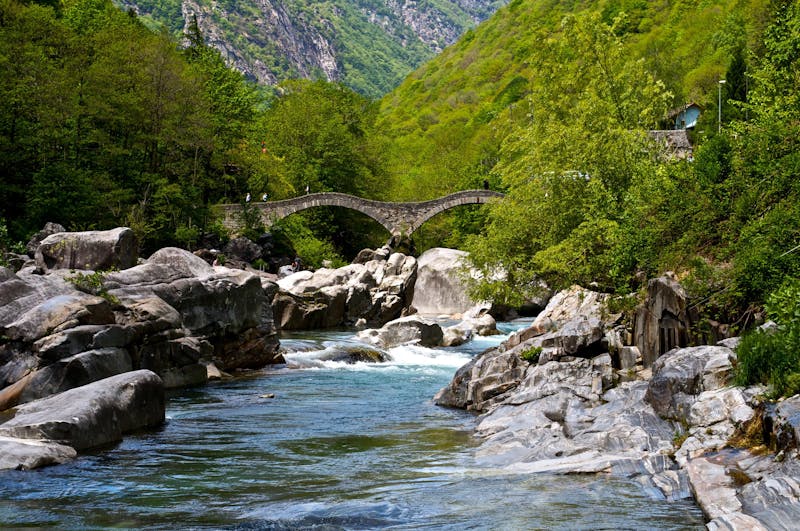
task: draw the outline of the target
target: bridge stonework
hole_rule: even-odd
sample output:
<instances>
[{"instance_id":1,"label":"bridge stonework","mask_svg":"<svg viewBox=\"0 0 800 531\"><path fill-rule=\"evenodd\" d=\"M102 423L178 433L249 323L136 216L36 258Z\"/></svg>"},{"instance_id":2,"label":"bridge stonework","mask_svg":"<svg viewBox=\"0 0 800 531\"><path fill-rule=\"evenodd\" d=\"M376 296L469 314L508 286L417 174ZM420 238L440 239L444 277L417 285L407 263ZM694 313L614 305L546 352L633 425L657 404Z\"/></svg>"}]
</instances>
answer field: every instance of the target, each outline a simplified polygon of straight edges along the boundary
<instances>
[{"instance_id":1,"label":"bridge stonework","mask_svg":"<svg viewBox=\"0 0 800 531\"><path fill-rule=\"evenodd\" d=\"M486 190L465 190L436 199L422 202L385 202L366 199L346 194L331 192L310 194L286 200L240 204L225 204L217 206L223 215L223 226L234 232L241 229L243 208L258 208L265 227L269 227L275 222L294 213L311 208L322 206L333 206L347 208L358 211L374 219L389 231L392 236L404 235L409 236L428 220L440 212L462 205L487 203L491 199L503 197L502 193Z\"/></svg>"}]
</instances>

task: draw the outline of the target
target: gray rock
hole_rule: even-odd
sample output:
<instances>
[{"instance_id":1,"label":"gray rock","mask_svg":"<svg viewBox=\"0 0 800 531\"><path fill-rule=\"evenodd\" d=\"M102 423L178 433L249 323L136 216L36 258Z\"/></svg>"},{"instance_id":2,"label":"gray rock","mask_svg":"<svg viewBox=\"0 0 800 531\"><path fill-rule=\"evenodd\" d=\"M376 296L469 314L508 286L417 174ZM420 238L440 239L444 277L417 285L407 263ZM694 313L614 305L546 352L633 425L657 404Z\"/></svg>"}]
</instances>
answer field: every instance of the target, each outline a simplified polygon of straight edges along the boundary
<instances>
[{"instance_id":1,"label":"gray rock","mask_svg":"<svg viewBox=\"0 0 800 531\"><path fill-rule=\"evenodd\" d=\"M5 267L0 267L0 326L4 327L17 320L24 314L39 305L54 297L64 295L71 295L76 293L75 287L58 277L37 275L24 272L15 273Z\"/></svg>"},{"instance_id":2,"label":"gray rock","mask_svg":"<svg viewBox=\"0 0 800 531\"><path fill-rule=\"evenodd\" d=\"M641 363L642 357L638 348L634 346L624 346L619 350L620 365L620 369L625 370L635 368L637 364Z\"/></svg>"},{"instance_id":3,"label":"gray rock","mask_svg":"<svg viewBox=\"0 0 800 531\"><path fill-rule=\"evenodd\" d=\"M745 484L740 490L739 496L742 501L742 512L757 520L767 529L795 529L800 518L800 483L798 483L797 478L778 473L764 479Z\"/></svg>"},{"instance_id":4,"label":"gray rock","mask_svg":"<svg viewBox=\"0 0 800 531\"><path fill-rule=\"evenodd\" d=\"M737 494L733 478L728 474L724 465L711 461L706 458L700 457L689 462L686 468L693 493L697 502L709 520L713 520L723 515L741 512L742 506Z\"/></svg>"},{"instance_id":5,"label":"gray rock","mask_svg":"<svg viewBox=\"0 0 800 531\"><path fill-rule=\"evenodd\" d=\"M10 339L31 343L51 334L85 324L114 324L114 315L108 302L102 298L77 292L66 295L58 295L36 306L23 314L15 321L10 323L3 327L6 336Z\"/></svg>"},{"instance_id":6,"label":"gray rock","mask_svg":"<svg viewBox=\"0 0 800 531\"><path fill-rule=\"evenodd\" d=\"M778 451L787 451L800 449L800 395L796 395L776 404L769 405L766 410L764 416L764 420L765 428L770 439Z\"/></svg>"},{"instance_id":7,"label":"gray rock","mask_svg":"<svg viewBox=\"0 0 800 531\"><path fill-rule=\"evenodd\" d=\"M16 438L58 441L80 451L120 440L123 434L142 428L158 426L164 422L165 402L163 385L160 378L150 371L141 370L121 374L49 397L28 403L18 408L14 417L0 426L0 436Z\"/></svg>"},{"instance_id":8,"label":"gray rock","mask_svg":"<svg viewBox=\"0 0 800 531\"><path fill-rule=\"evenodd\" d=\"M604 307L605 295L574 286L553 296L545 309L528 328L511 335L508 340L497 348L486 351L458 370L450 384L439 392L434 399L437 404L449 407L458 407L482 412L487 411L514 392L529 365L520 358L533 349L541 349L537 363L543 365L566 356L594 357L602 351L605 323L601 317L606 313ZM607 316L608 321L614 322L618 316ZM607 376L610 382L611 375L610 370Z\"/></svg>"},{"instance_id":9,"label":"gray rock","mask_svg":"<svg viewBox=\"0 0 800 531\"><path fill-rule=\"evenodd\" d=\"M97 350L89 350L61 360L44 367L33 373L21 393L17 403L24 403L88 384L112 376L133 370L130 356L126 350L117 348L105 348ZM5 404L9 407L17 404Z\"/></svg>"},{"instance_id":10,"label":"gray rock","mask_svg":"<svg viewBox=\"0 0 800 531\"><path fill-rule=\"evenodd\" d=\"M247 263L251 263L262 257L263 250L260 246L248 239L243 237L239 237L230 240L223 248L223 252L227 260L233 260Z\"/></svg>"},{"instance_id":11,"label":"gray rock","mask_svg":"<svg viewBox=\"0 0 800 531\"><path fill-rule=\"evenodd\" d=\"M371 348L358 346L344 346L346 347L330 349L319 357L320 360L326 361L343 362L348 364L363 363L382 363L392 359L383 351Z\"/></svg>"},{"instance_id":12,"label":"gray rock","mask_svg":"<svg viewBox=\"0 0 800 531\"><path fill-rule=\"evenodd\" d=\"M182 388L204 384L208 381L208 370L205 364L198 363L194 363L175 367L171 367L161 372L161 376L165 390L166 389Z\"/></svg>"},{"instance_id":13,"label":"gray rock","mask_svg":"<svg viewBox=\"0 0 800 531\"><path fill-rule=\"evenodd\" d=\"M674 275L669 274L662 277L649 280L647 288L647 296L645 302L636 310L634 318L634 343L641 352L645 367L651 366L656 359L673 348L687 346L691 322L687 313L687 298L684 288L675 280Z\"/></svg>"},{"instance_id":14,"label":"gray rock","mask_svg":"<svg viewBox=\"0 0 800 531\"><path fill-rule=\"evenodd\" d=\"M304 271L295 273L278 281L279 290L272 301L272 310L279 329L304 329L327 328L354 323L362 318L374 326L379 326L399 317L408 309L416 278L417 264L416 259L395 252L382 260L372 260L364 264L353 264L337 269L320 269L314 272Z\"/></svg>"},{"instance_id":15,"label":"gray rock","mask_svg":"<svg viewBox=\"0 0 800 531\"><path fill-rule=\"evenodd\" d=\"M37 267L45 271L53 269L106 270L114 268L119 269L126 269L136 264L138 253L138 243L132 229L123 227L105 231L65 232L56 233L46 237L37 248L35 255Z\"/></svg>"},{"instance_id":16,"label":"gray rock","mask_svg":"<svg viewBox=\"0 0 800 531\"><path fill-rule=\"evenodd\" d=\"M476 335L480 335L484 336L489 335L499 334L494 317L489 314L490 305L486 304L481 304L475 306L464 313L462 321L443 330L444 336L442 342L442 346L455 346L460 345L469 341Z\"/></svg>"},{"instance_id":17,"label":"gray rock","mask_svg":"<svg viewBox=\"0 0 800 531\"><path fill-rule=\"evenodd\" d=\"M595 380L602 366L610 363L610 357L606 355L597 361L579 359L568 362L551 362L543 366L533 366L513 394L483 417L478 425L477 434L485 438L477 453L483 463L499 465L522 472L588 473L610 472L631 476L642 474L651 475L663 472L673 466L667 455L671 449L672 427L657 416L650 406L642 400L647 385L641 382L611 389L601 397L596 393Z\"/></svg>"},{"instance_id":18,"label":"gray rock","mask_svg":"<svg viewBox=\"0 0 800 531\"><path fill-rule=\"evenodd\" d=\"M724 514L708 522L706 526L709 531L769 531L776 528L770 528L766 527L757 519L739 512ZM790 526L785 529L791 529Z\"/></svg>"},{"instance_id":19,"label":"gray rock","mask_svg":"<svg viewBox=\"0 0 800 531\"><path fill-rule=\"evenodd\" d=\"M736 356L729 348L718 346L701 346L673 350L655 361L652 367L652 376L645 399L651 403L658 414L664 417L677 420L686 419L695 397L704 391L716 389L726 384L732 373L732 361Z\"/></svg>"},{"instance_id":20,"label":"gray rock","mask_svg":"<svg viewBox=\"0 0 800 531\"><path fill-rule=\"evenodd\" d=\"M56 233L66 232L66 229L60 224L51 222L47 222L43 229L33 235L26 245L26 251L29 257L33 258L39 246L44 239L49 236Z\"/></svg>"},{"instance_id":21,"label":"gray rock","mask_svg":"<svg viewBox=\"0 0 800 531\"><path fill-rule=\"evenodd\" d=\"M46 466L64 463L73 459L78 455L74 448L52 441L46 441L0 437L0 470L6 469L29 470Z\"/></svg>"},{"instance_id":22,"label":"gray rock","mask_svg":"<svg viewBox=\"0 0 800 531\"><path fill-rule=\"evenodd\" d=\"M375 251L370 249L362 249L357 255L354 259L352 263L355 264L364 264L370 261L375 259Z\"/></svg>"},{"instance_id":23,"label":"gray rock","mask_svg":"<svg viewBox=\"0 0 800 531\"><path fill-rule=\"evenodd\" d=\"M388 348L405 344L417 344L421 346L433 347L441 344L443 336L441 327L437 324L417 316L410 316L389 322L380 329L373 329L361 331L357 335L358 339L383 348Z\"/></svg>"},{"instance_id":24,"label":"gray rock","mask_svg":"<svg viewBox=\"0 0 800 531\"><path fill-rule=\"evenodd\" d=\"M419 313L431 315L450 314L460 314L467 311L476 303L467 294L466 286L459 276L462 268L469 253L453 249L441 248L433 248L424 252L418 259L419 267L417 280L412 303Z\"/></svg>"}]
</instances>

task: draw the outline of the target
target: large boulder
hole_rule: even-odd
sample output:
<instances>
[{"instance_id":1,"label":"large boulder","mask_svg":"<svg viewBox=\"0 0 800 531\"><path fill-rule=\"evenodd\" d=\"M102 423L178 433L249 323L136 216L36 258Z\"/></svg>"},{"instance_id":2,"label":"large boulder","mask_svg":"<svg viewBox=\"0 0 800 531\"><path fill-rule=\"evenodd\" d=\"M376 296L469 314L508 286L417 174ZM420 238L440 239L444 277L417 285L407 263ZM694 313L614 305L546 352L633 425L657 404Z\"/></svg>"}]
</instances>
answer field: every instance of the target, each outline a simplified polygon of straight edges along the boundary
<instances>
[{"instance_id":1,"label":"large boulder","mask_svg":"<svg viewBox=\"0 0 800 531\"><path fill-rule=\"evenodd\" d=\"M488 350L472 360L458 370L450 384L439 392L434 399L437 404L450 407L464 408L481 412L489 410L512 394L531 363L545 364L549 362L578 357L591 358L603 352L606 328L616 321L617 316L607 315L604 304L605 295L575 286L555 295L530 327L513 334L500 346Z\"/></svg>"},{"instance_id":2,"label":"large boulder","mask_svg":"<svg viewBox=\"0 0 800 531\"><path fill-rule=\"evenodd\" d=\"M20 406L12 419L0 425L0 437L56 441L69 446L79 451L121 440L123 434L139 429L158 426L165 421L165 400L163 384L160 378L151 371L139 370L118 375Z\"/></svg>"},{"instance_id":3,"label":"large boulder","mask_svg":"<svg viewBox=\"0 0 800 531\"><path fill-rule=\"evenodd\" d=\"M662 417L680 421L688 418L693 403L703 391L712 391L726 386L732 375L732 364L736 354L726 346L708 346L691 347L674 350L656 360L652 368L652 376L647 389L646 399Z\"/></svg>"},{"instance_id":4,"label":"large boulder","mask_svg":"<svg viewBox=\"0 0 800 531\"><path fill-rule=\"evenodd\" d=\"M233 265L237 267L242 266L245 264L254 262L262 257L262 248L258 245L247 238L239 237L231 240L224 246L223 250L226 260L226 265Z\"/></svg>"},{"instance_id":5,"label":"large boulder","mask_svg":"<svg viewBox=\"0 0 800 531\"><path fill-rule=\"evenodd\" d=\"M206 363L213 361L226 371L242 368L257 368L284 361L278 351L277 332L273 323L270 302L278 289L275 284L252 273L213 266L183 249L167 248L155 253L143 264L123 270L98 275L97 297L78 290L67 270L53 270L44 276L25 269L16 275L6 269L0 270L0 408L17 404L127 370L149 369L161 376L166 387L178 387L206 382Z\"/></svg>"},{"instance_id":6,"label":"large boulder","mask_svg":"<svg viewBox=\"0 0 800 531\"><path fill-rule=\"evenodd\" d=\"M646 386L643 382L634 382L603 392L610 385L611 357L605 354L592 359L578 359L532 366L513 394L480 419L477 430L484 439L477 453L482 462L520 472L588 473L593 472L615 472L631 476L661 473L671 467L668 455L672 448L673 427L661 419L643 399Z\"/></svg>"},{"instance_id":7,"label":"large boulder","mask_svg":"<svg viewBox=\"0 0 800 531\"><path fill-rule=\"evenodd\" d=\"M56 233L46 237L37 248L35 255L37 267L45 271L52 269L68 269L91 270L125 269L135 265L138 257L138 244L135 235L130 228L122 227L104 231L68 232Z\"/></svg>"},{"instance_id":8,"label":"large boulder","mask_svg":"<svg viewBox=\"0 0 800 531\"><path fill-rule=\"evenodd\" d=\"M55 362L31 373L13 385L0 390L0 410L55 394L112 376L133 370L130 356L126 350L118 348L103 348L96 350L89 350Z\"/></svg>"},{"instance_id":9,"label":"large boulder","mask_svg":"<svg viewBox=\"0 0 800 531\"><path fill-rule=\"evenodd\" d=\"M226 371L247 368L257 368L284 361L278 352L279 345L270 302L278 291L275 283L251 272L211 266L200 258L187 251L176 248L165 248L156 252L143 264L125 271L109 274L106 283L110 294L118 297L128 309L155 296L166 304L166 309L173 309L180 323L170 327L183 330L208 342L213 352L213 359L217 366ZM195 384L202 374L196 363L208 354L205 347L199 344L191 346L185 341L178 345L169 345L170 356L175 357L176 348L182 353L192 352L193 362L186 358L188 367L181 370L178 380L168 379L168 384L182 379ZM144 310L144 314L135 319L141 321L153 315L153 311ZM171 318L167 312L163 318Z\"/></svg>"},{"instance_id":10,"label":"large boulder","mask_svg":"<svg viewBox=\"0 0 800 531\"><path fill-rule=\"evenodd\" d=\"M435 347L441 345L443 336L442 329L438 324L418 316L411 316L397 319L386 324L380 329L363 330L356 335L358 339L382 348L388 348L405 344L415 344L428 347Z\"/></svg>"},{"instance_id":11,"label":"large boulder","mask_svg":"<svg viewBox=\"0 0 800 531\"><path fill-rule=\"evenodd\" d=\"M0 437L0 470L6 469L29 470L45 466L65 463L75 458L77 454L75 448L52 441L45 441L29 439L23 439L4 437Z\"/></svg>"},{"instance_id":12,"label":"large boulder","mask_svg":"<svg viewBox=\"0 0 800 531\"><path fill-rule=\"evenodd\" d=\"M468 253L454 249L440 248L433 248L424 252L418 259L418 273L412 302L412 306L421 314L437 315L442 314L461 314L474 306L476 302L468 296L466 286L460 276L466 260Z\"/></svg>"}]
</instances>

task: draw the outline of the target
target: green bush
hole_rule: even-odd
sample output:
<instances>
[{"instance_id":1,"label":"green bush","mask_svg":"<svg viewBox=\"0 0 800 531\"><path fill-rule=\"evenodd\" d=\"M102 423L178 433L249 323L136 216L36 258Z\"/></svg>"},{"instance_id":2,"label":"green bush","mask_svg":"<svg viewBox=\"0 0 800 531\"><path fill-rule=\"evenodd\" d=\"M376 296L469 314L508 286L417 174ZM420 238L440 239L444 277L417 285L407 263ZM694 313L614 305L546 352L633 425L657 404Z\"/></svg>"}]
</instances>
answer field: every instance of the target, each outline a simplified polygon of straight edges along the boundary
<instances>
[{"instance_id":1,"label":"green bush","mask_svg":"<svg viewBox=\"0 0 800 531\"><path fill-rule=\"evenodd\" d=\"M520 358L525 361L531 364L535 364L538 363L541 354L543 350L541 346L535 346L527 349L520 353Z\"/></svg>"},{"instance_id":2,"label":"green bush","mask_svg":"<svg viewBox=\"0 0 800 531\"><path fill-rule=\"evenodd\" d=\"M745 385L758 383L767 384L771 387L770 394L775 397L789 396L800 392L800 279L795 278L788 281L768 298L766 309L769 317L779 325L776 330L756 330L744 336L737 348L738 362L736 372L736 384Z\"/></svg>"},{"instance_id":3,"label":"green bush","mask_svg":"<svg viewBox=\"0 0 800 531\"><path fill-rule=\"evenodd\" d=\"M73 275L65 277L65 280L73 284L78 290L89 294L98 296L103 298L113 305L116 305L120 303L119 299L108 292L103 283L107 274L115 270L105 271L97 271L85 273L72 271Z\"/></svg>"}]
</instances>

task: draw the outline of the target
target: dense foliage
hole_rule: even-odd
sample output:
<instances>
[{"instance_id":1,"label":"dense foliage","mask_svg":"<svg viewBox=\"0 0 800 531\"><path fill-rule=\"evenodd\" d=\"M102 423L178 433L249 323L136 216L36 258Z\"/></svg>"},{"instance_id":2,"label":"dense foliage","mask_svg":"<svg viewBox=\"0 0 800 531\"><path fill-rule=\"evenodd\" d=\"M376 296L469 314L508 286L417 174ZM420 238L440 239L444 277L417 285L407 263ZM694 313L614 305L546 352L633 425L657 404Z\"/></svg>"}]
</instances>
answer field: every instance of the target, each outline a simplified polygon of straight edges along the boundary
<instances>
[{"instance_id":1,"label":"dense foliage","mask_svg":"<svg viewBox=\"0 0 800 531\"><path fill-rule=\"evenodd\" d=\"M637 288L641 281L666 270L676 270L706 311L741 325L751 321L752 312L787 276L798 272L799 208L797 198L797 7L791 2L713 0L703 3L608 0L569 2L516 0L410 77L383 100L379 123L396 148L388 156L396 197L433 197L484 180L509 193L507 199L489 209L480 234L463 240L484 280L474 287L479 296L515 303L531 294L542 278L555 287L577 282L624 293ZM665 111L693 101L704 107L700 122L692 134L694 158L680 161L647 134L648 130L669 127ZM717 135L719 111L724 119Z\"/></svg>"},{"instance_id":2,"label":"dense foliage","mask_svg":"<svg viewBox=\"0 0 800 531\"><path fill-rule=\"evenodd\" d=\"M380 173L380 151L371 148L375 108L368 100L338 85L305 82L289 83L271 103L261 101L254 87L237 72L228 68L217 51L205 45L196 25L189 30L187 47L181 48L167 32L154 33L131 14L117 9L107 0L68 0L56 8L36 3L25 5L12 0L0 0L0 129L0 218L7 220L8 240L22 241L48 221L60 222L70 230L99 229L122 225L133 227L146 251L168 244L195 245L202 234L216 229L212 207L215 202L242 201L248 192L258 199L265 192L274 200L294 196L310 185L315 189L374 194L374 181ZM327 234L344 232L335 220L327 220ZM354 245L365 239L350 238Z\"/></svg>"},{"instance_id":3,"label":"dense foliage","mask_svg":"<svg viewBox=\"0 0 800 531\"><path fill-rule=\"evenodd\" d=\"M767 384L771 387L770 393L776 397L793 395L800 392L800 332L800 280L796 278L789 280L778 290L770 296L767 302L767 310L769 317L775 320L777 328L757 329L743 337L737 349L738 358L736 380L738 385L745 385L758 383Z\"/></svg>"}]
</instances>

